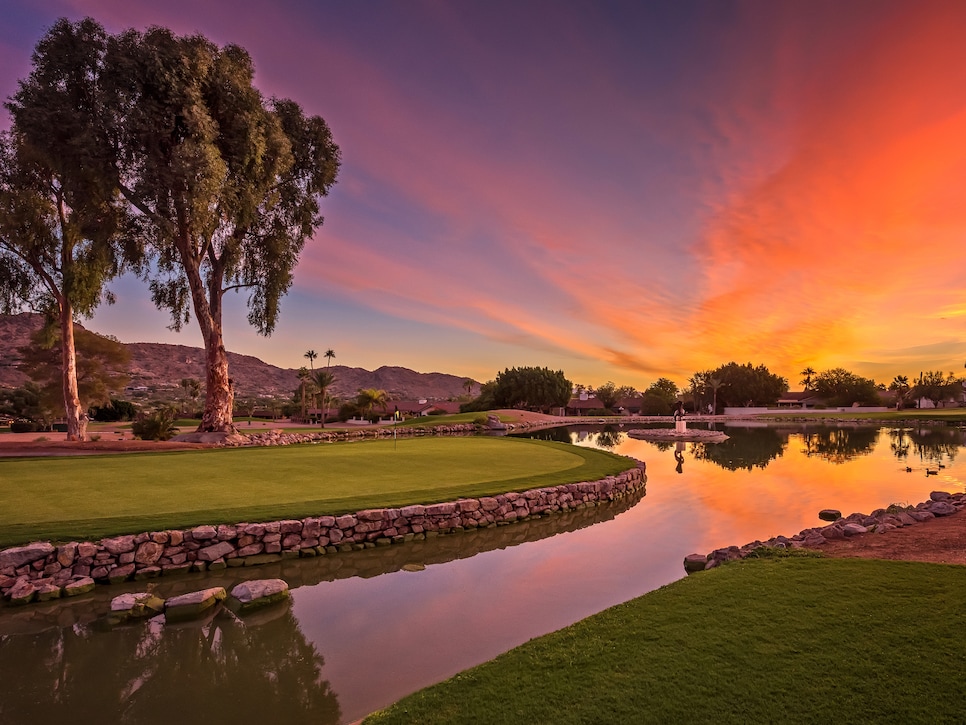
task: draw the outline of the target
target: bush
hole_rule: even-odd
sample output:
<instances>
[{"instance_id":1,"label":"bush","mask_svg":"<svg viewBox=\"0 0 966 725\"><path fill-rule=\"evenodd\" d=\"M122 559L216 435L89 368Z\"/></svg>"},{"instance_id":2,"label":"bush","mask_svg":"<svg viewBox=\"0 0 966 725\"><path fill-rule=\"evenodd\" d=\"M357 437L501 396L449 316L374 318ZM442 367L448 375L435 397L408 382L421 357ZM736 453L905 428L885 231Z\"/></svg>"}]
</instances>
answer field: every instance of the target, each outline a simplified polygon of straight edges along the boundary
<instances>
[{"instance_id":1,"label":"bush","mask_svg":"<svg viewBox=\"0 0 966 725\"><path fill-rule=\"evenodd\" d=\"M445 415L448 413L444 410L440 409L434 409L429 411L428 415L431 416L436 416Z\"/></svg>"},{"instance_id":2,"label":"bush","mask_svg":"<svg viewBox=\"0 0 966 725\"><path fill-rule=\"evenodd\" d=\"M174 408L161 408L149 415L140 415L138 419L132 423L132 433L134 437L146 440L168 440L178 433L175 428L176 412Z\"/></svg>"},{"instance_id":3,"label":"bush","mask_svg":"<svg viewBox=\"0 0 966 725\"><path fill-rule=\"evenodd\" d=\"M24 433L35 432L41 429L39 427L35 422L27 420L17 420L11 423L10 427L11 433Z\"/></svg>"},{"instance_id":4,"label":"bush","mask_svg":"<svg viewBox=\"0 0 966 725\"><path fill-rule=\"evenodd\" d=\"M483 414L484 415L476 415L472 421L474 425L487 427L489 423L488 415Z\"/></svg>"}]
</instances>

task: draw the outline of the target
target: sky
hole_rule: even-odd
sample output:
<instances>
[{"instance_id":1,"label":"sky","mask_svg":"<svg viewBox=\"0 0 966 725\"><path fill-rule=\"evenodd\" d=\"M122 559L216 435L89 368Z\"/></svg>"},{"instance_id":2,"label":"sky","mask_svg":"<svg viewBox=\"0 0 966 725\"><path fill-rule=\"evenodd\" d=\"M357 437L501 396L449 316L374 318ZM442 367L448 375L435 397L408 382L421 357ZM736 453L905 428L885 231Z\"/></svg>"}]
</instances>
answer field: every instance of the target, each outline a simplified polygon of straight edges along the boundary
<instances>
[{"instance_id":1,"label":"sky","mask_svg":"<svg viewBox=\"0 0 966 725\"><path fill-rule=\"evenodd\" d=\"M801 370L841 367L883 383L924 370L963 371L966 344L966 3L956 0L839 0L509 1L167 0L0 0L0 97L8 98L30 71L31 49L56 19L92 17L112 32L155 25L245 47L254 59L257 87L265 96L290 98L327 121L343 155L339 180L322 204L325 222L306 245L272 337L261 337L246 324L243 295L227 300L225 347L285 368L306 365L305 350L335 350L334 363L373 369L386 364L488 380L508 366L560 368L575 383L594 386L610 381L643 389L663 375L683 386L692 374L732 361L765 365L800 390ZM195 322L174 333L140 281L124 277L112 284L119 303L100 308L86 326L128 342L149 341L201 346Z\"/></svg>"}]
</instances>

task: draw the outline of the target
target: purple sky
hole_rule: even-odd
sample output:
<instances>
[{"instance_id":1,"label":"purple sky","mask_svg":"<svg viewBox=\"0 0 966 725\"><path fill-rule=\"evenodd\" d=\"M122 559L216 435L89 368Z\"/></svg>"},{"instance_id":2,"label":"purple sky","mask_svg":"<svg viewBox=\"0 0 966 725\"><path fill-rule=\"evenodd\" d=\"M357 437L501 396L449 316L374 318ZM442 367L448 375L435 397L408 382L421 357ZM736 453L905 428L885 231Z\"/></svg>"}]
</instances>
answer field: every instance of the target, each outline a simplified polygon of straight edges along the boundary
<instances>
[{"instance_id":1,"label":"purple sky","mask_svg":"<svg viewBox=\"0 0 966 725\"><path fill-rule=\"evenodd\" d=\"M925 369L960 370L966 355L966 42L966 3L862 1L492 2L133 1L43 2L0 0L0 96L8 97L27 73L32 47L56 18L92 16L111 31L157 24L249 49L262 93L290 98L328 122L343 153L341 178L324 204L325 224L306 247L273 337L261 338L246 326L243 296L227 305L226 346L283 367L300 367L307 349L336 350L336 363L371 368L386 364L491 379L506 366L536 365L563 369L573 381L594 386L608 380L643 388L662 375L683 384L692 373L733 360L766 364L797 387L800 369L842 366L884 382ZM102 308L88 326L126 341L201 342L194 323L173 334L140 281L124 279L114 285L120 304Z\"/></svg>"}]
</instances>

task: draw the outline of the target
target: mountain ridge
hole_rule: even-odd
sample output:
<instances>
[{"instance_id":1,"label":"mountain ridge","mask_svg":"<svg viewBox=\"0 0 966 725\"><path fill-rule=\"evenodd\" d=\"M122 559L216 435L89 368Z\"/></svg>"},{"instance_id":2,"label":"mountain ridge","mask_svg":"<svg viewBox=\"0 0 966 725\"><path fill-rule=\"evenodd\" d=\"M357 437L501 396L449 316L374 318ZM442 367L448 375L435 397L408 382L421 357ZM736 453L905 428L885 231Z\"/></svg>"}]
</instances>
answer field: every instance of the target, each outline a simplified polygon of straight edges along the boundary
<instances>
[{"instance_id":1,"label":"mountain ridge","mask_svg":"<svg viewBox=\"0 0 966 725\"><path fill-rule=\"evenodd\" d=\"M373 371L342 365L327 366L334 376L336 381L330 390L335 397L353 397L360 388L374 388L384 390L394 399L444 400L466 394L464 382L467 378L438 372L422 373L399 366L384 365ZM122 343L131 355L127 372L130 376L129 389L181 390L180 381L185 378L194 378L205 384L204 351L201 347L163 343ZM267 397L291 397L299 384L298 369L282 368L265 362L254 356L228 351L230 375L234 382L236 399ZM29 344L31 334L42 326L42 315L24 312L16 315L0 315L0 387L19 387L29 378L16 367L20 361L19 349Z\"/></svg>"}]
</instances>

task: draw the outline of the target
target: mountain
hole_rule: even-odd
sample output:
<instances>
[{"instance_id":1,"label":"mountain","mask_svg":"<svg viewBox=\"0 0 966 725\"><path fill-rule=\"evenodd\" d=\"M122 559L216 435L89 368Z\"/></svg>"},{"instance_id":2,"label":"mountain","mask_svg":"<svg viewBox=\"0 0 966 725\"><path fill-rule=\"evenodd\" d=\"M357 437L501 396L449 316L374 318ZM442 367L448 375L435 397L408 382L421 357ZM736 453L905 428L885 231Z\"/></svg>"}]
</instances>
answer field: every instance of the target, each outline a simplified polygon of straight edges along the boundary
<instances>
[{"instance_id":1,"label":"mountain","mask_svg":"<svg viewBox=\"0 0 966 725\"><path fill-rule=\"evenodd\" d=\"M403 367L383 366L374 371L333 364L329 369L335 377L332 394L339 397L351 397L361 388L374 388L384 390L397 400L414 399L443 400L465 394L464 377L438 373L419 373ZM205 383L204 352L203 348L157 343L122 343L130 353L129 374L131 378L130 387L161 391L169 389L180 390L180 381L185 378L195 378ZM277 367L252 356L229 352L229 371L234 382L237 399L266 396L291 397L299 384L297 370ZM42 316L31 313L23 313L16 315L0 315L0 387L18 387L28 379L17 367L20 361L19 349L29 344L31 334L42 325Z\"/></svg>"}]
</instances>

